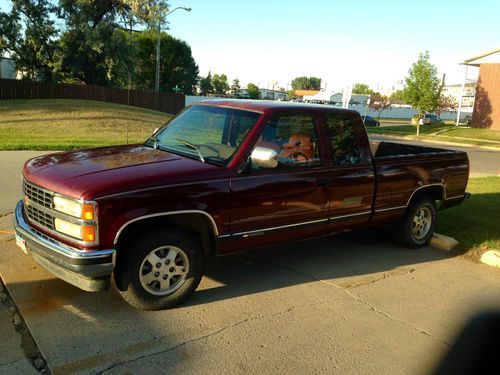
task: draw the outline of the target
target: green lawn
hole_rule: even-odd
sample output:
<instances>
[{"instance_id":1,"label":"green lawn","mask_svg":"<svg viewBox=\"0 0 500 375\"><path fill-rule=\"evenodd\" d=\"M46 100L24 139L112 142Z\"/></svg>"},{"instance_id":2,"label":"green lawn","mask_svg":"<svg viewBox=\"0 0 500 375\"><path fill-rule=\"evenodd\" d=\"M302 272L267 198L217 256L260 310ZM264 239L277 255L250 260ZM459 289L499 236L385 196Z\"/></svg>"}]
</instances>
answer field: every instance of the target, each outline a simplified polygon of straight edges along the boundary
<instances>
[{"instance_id":1,"label":"green lawn","mask_svg":"<svg viewBox=\"0 0 500 375\"><path fill-rule=\"evenodd\" d=\"M164 123L173 116L168 114L140 108L103 102L79 100L4 100L0 101L0 150L60 150L142 142L158 127Z\"/></svg>"},{"instance_id":2,"label":"green lawn","mask_svg":"<svg viewBox=\"0 0 500 375\"><path fill-rule=\"evenodd\" d=\"M469 180L467 191L472 193L471 197L460 205L439 212L438 216L436 232L441 233L456 238L470 255L476 258L478 254L487 249L500 249L500 177L483 177Z\"/></svg>"},{"instance_id":3,"label":"green lawn","mask_svg":"<svg viewBox=\"0 0 500 375\"><path fill-rule=\"evenodd\" d=\"M500 131L484 129L462 128L454 128L445 132L440 134L440 136L447 137L456 137L474 139L480 139L489 141L493 141L500 142Z\"/></svg>"}]
</instances>

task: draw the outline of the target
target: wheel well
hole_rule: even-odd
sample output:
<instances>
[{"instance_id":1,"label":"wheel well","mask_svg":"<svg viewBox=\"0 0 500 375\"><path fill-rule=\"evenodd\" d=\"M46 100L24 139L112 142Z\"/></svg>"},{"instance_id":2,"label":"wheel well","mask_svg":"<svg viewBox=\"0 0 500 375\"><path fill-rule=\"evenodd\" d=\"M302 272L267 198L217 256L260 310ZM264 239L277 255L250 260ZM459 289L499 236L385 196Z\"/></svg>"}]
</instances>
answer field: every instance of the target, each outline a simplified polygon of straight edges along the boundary
<instances>
[{"instance_id":1,"label":"wheel well","mask_svg":"<svg viewBox=\"0 0 500 375\"><path fill-rule=\"evenodd\" d=\"M444 200L445 196L445 187L442 185L433 185L431 186L425 186L420 188L416 191L413 194L410 198L409 203L408 201L408 206L417 199L423 196L427 196L431 198L435 201L440 201Z\"/></svg>"},{"instance_id":2,"label":"wheel well","mask_svg":"<svg viewBox=\"0 0 500 375\"><path fill-rule=\"evenodd\" d=\"M194 213L183 213L142 219L129 224L122 230L116 242L118 248L119 248L139 234L146 233L157 230L168 230L168 228L181 228L190 232L198 236L205 253L215 253L216 239L214 229L209 219L202 214Z\"/></svg>"}]
</instances>

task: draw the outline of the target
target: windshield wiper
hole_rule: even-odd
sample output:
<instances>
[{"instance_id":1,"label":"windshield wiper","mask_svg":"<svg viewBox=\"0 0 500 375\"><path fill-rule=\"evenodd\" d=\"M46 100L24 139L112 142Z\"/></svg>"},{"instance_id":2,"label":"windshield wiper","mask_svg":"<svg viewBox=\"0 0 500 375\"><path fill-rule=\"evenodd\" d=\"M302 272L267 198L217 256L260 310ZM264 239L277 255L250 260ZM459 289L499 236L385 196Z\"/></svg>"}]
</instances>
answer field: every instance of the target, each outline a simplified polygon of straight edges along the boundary
<instances>
[{"instance_id":1,"label":"windshield wiper","mask_svg":"<svg viewBox=\"0 0 500 375\"><path fill-rule=\"evenodd\" d=\"M199 147L183 139L177 139L177 141L182 143L186 146L196 151L200 159L204 164L205 162L205 160L203 156L199 150Z\"/></svg>"},{"instance_id":2,"label":"windshield wiper","mask_svg":"<svg viewBox=\"0 0 500 375\"><path fill-rule=\"evenodd\" d=\"M154 136L147 138L146 144L148 144L151 140L153 143L153 147L154 149L158 149L159 147L159 143L158 139Z\"/></svg>"}]
</instances>

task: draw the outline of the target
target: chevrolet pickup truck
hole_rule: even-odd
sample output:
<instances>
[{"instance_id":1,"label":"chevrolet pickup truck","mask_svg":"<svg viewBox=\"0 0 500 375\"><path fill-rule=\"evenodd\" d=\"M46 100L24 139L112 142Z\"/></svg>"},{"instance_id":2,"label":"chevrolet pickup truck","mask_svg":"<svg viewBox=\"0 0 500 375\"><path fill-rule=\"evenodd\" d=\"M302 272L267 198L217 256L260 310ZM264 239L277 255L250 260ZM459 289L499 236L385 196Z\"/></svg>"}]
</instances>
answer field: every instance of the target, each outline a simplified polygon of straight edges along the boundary
<instances>
[{"instance_id":1,"label":"chevrolet pickup truck","mask_svg":"<svg viewBox=\"0 0 500 375\"><path fill-rule=\"evenodd\" d=\"M135 308L154 310L176 306L194 293L201 279L206 256L221 255L385 223L393 226L396 240L412 249L424 246L433 234L437 211L460 203L469 196L466 192L469 170L468 154L462 152L384 142L370 142L358 112L322 105L261 101L211 100L190 106L153 134L145 143L50 154L27 161L22 172L23 199L16 206L14 220L17 244L41 265L61 279L87 291L101 291L109 288L112 276L123 298Z\"/></svg>"}]
</instances>

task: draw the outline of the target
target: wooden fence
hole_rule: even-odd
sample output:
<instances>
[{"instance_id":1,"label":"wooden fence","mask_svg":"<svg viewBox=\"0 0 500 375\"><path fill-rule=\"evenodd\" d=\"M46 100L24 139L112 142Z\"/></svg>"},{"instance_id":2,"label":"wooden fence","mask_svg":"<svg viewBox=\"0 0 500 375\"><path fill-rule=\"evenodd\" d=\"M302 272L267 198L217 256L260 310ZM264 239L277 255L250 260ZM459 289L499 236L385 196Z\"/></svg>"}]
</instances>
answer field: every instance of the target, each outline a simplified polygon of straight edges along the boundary
<instances>
[{"instance_id":1,"label":"wooden fence","mask_svg":"<svg viewBox=\"0 0 500 375\"><path fill-rule=\"evenodd\" d=\"M174 93L159 93L147 91L119 89L90 85L78 84L60 84L22 80L0 79L0 100L7 99L71 99L94 100L128 105L155 110L172 114L176 114L185 107L185 95Z\"/></svg>"}]
</instances>

